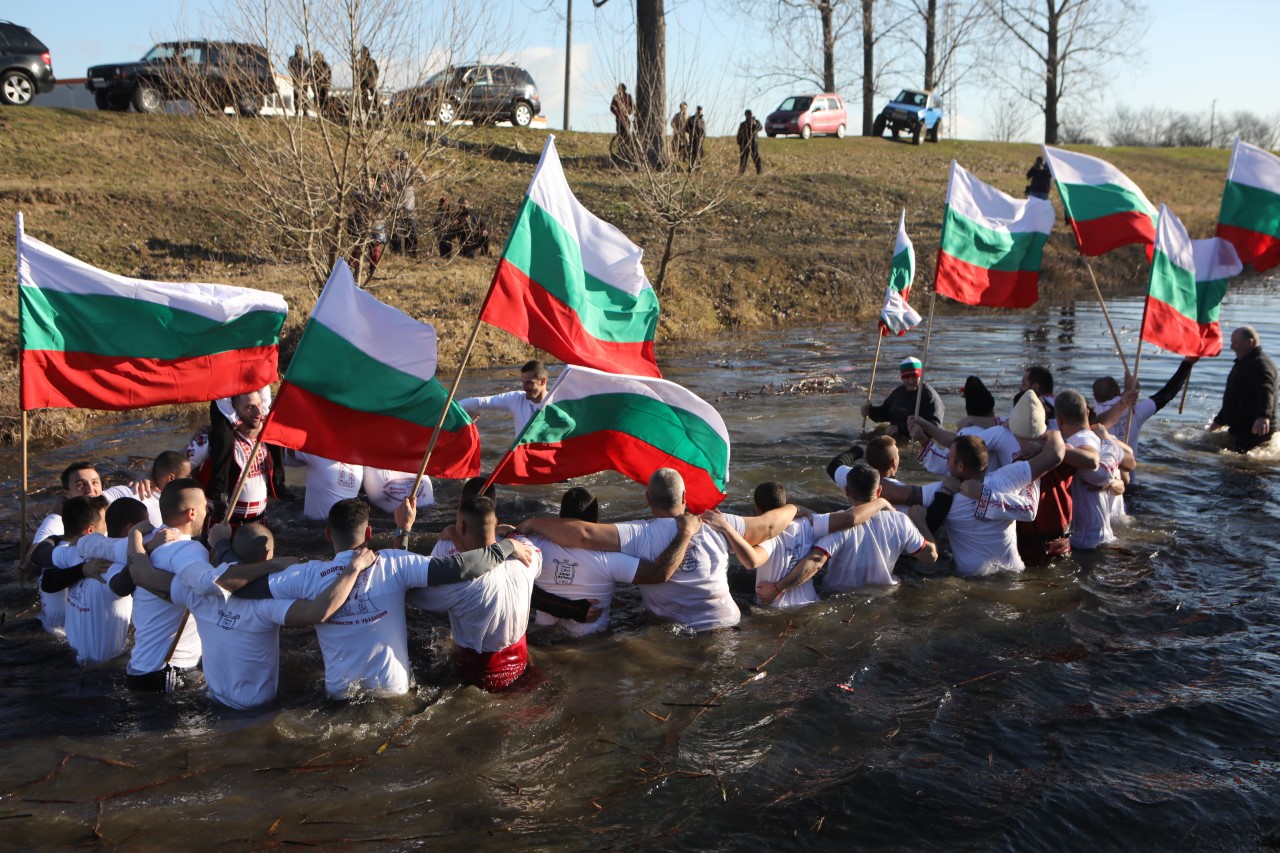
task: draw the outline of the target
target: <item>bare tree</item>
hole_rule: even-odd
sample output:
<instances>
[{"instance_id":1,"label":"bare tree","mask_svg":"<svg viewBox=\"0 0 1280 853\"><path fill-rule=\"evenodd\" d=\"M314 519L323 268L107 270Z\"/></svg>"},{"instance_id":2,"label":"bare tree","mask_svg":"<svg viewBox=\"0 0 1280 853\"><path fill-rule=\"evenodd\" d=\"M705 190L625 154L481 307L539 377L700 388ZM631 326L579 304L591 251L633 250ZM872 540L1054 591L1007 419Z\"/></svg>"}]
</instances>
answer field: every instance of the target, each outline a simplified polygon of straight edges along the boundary
<instances>
[{"instance_id":1,"label":"bare tree","mask_svg":"<svg viewBox=\"0 0 1280 853\"><path fill-rule=\"evenodd\" d=\"M1223 120L1222 144L1231 145L1236 135L1248 142L1268 150L1273 150L1280 146L1280 113L1263 117L1247 111L1238 111Z\"/></svg>"},{"instance_id":2,"label":"bare tree","mask_svg":"<svg viewBox=\"0 0 1280 853\"><path fill-rule=\"evenodd\" d=\"M1049 144L1058 143L1060 112L1064 99L1084 94L1105 85L1104 70L1111 61L1123 56L1131 60L1147 25L1146 8L1137 0L983 0L999 32L1011 38L1021 48L1007 57L992 55L997 72L1013 90L1024 94L1044 115L1044 141ZM1008 55L1008 41L993 38L993 48Z\"/></svg>"},{"instance_id":3,"label":"bare tree","mask_svg":"<svg viewBox=\"0 0 1280 853\"><path fill-rule=\"evenodd\" d=\"M985 10L981 0L909 0L909 6L920 28L911 41L923 54L923 88L944 97L950 94L972 66L960 64L960 58L976 39L980 32Z\"/></svg>"},{"instance_id":4,"label":"bare tree","mask_svg":"<svg viewBox=\"0 0 1280 853\"><path fill-rule=\"evenodd\" d=\"M764 65L753 64L746 72L753 79L771 84L790 84L812 87L824 92L838 92L838 79L844 76L857 76L841 60L840 47L858 30L860 6L856 0L736 0L730 5L760 21L762 28L771 36L772 48Z\"/></svg>"},{"instance_id":5,"label":"bare tree","mask_svg":"<svg viewBox=\"0 0 1280 853\"><path fill-rule=\"evenodd\" d=\"M986 129L987 137L994 141L1004 143L1023 141L1029 128L1032 116L1025 101L1010 95L998 98L990 113L990 117Z\"/></svg>"}]
</instances>

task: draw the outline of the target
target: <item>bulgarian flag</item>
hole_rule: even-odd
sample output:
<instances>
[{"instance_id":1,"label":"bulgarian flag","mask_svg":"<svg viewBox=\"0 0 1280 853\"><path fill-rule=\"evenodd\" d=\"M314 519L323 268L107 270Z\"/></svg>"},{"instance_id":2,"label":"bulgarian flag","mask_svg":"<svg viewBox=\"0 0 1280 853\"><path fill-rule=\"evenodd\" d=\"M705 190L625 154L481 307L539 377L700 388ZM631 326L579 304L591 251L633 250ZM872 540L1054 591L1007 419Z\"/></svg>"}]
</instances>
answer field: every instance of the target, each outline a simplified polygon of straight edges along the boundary
<instances>
[{"instance_id":1,"label":"bulgarian flag","mask_svg":"<svg viewBox=\"0 0 1280 853\"><path fill-rule=\"evenodd\" d=\"M905 208L901 214L884 304L880 316L879 324L882 337L891 334L901 336L922 322L922 318L908 303L910 290L915 274L915 255L913 246L905 230Z\"/></svg>"},{"instance_id":2,"label":"bulgarian flag","mask_svg":"<svg viewBox=\"0 0 1280 853\"><path fill-rule=\"evenodd\" d=\"M287 370L262 435L264 441L345 462L400 471L417 471L448 396L447 390L436 378L436 335L433 327L415 320L358 288L345 261L339 259L315 306ZM480 469L479 434L470 417L452 401L431 459L428 474L458 479L477 475Z\"/></svg>"},{"instance_id":3,"label":"bulgarian flag","mask_svg":"<svg viewBox=\"0 0 1280 853\"><path fill-rule=\"evenodd\" d=\"M19 346L21 353L21 406L24 411L39 408L83 408L115 410L212 400L264 387L277 379L278 341L288 307L281 295L254 289L211 284L159 282L122 277L91 266L24 234L22 213L18 213L16 238L19 287Z\"/></svg>"},{"instance_id":4,"label":"bulgarian flag","mask_svg":"<svg viewBox=\"0 0 1280 853\"><path fill-rule=\"evenodd\" d=\"M1099 256L1123 245L1138 244L1150 247L1154 243L1157 211L1139 187L1122 172L1103 160L1075 152L1044 146L1045 159L1055 179L1066 217L1075 235L1079 252L1086 256Z\"/></svg>"},{"instance_id":5,"label":"bulgarian flag","mask_svg":"<svg viewBox=\"0 0 1280 853\"><path fill-rule=\"evenodd\" d=\"M1149 290L1141 334L1142 339L1169 351L1188 356L1216 356L1221 352L1223 339L1218 320L1220 304L1228 288L1229 279L1242 271L1243 267L1234 246L1221 238L1191 241L1181 221L1163 204L1160 208Z\"/></svg>"},{"instance_id":6,"label":"bulgarian flag","mask_svg":"<svg viewBox=\"0 0 1280 853\"><path fill-rule=\"evenodd\" d=\"M660 377L654 354L654 339L659 317L659 303L641 267L642 250L613 226L595 216L578 202L567 184L554 143L554 136L550 135L507 242L492 285L479 317L566 362L618 373Z\"/></svg>"},{"instance_id":7,"label":"bulgarian flag","mask_svg":"<svg viewBox=\"0 0 1280 853\"><path fill-rule=\"evenodd\" d=\"M1280 157L1236 138L1221 204L1216 234L1234 244L1242 262L1259 272L1280 265Z\"/></svg>"},{"instance_id":8,"label":"bulgarian flag","mask_svg":"<svg viewBox=\"0 0 1280 853\"><path fill-rule=\"evenodd\" d=\"M728 481L730 442L723 420L712 406L680 385L660 379L612 374L584 367L567 367L547 396L544 406L530 421L496 471L493 480L506 484L548 484L606 470L616 471L643 484L657 468L671 467L684 477L688 509L696 514L722 502Z\"/></svg>"},{"instance_id":9,"label":"bulgarian flag","mask_svg":"<svg viewBox=\"0 0 1280 853\"><path fill-rule=\"evenodd\" d=\"M1014 308L1028 307L1038 300L1038 280L1043 248L1054 223L1056 213L1051 203L1041 199L1016 199L984 183L953 161L949 183L934 285L936 293L972 305Z\"/></svg>"}]
</instances>

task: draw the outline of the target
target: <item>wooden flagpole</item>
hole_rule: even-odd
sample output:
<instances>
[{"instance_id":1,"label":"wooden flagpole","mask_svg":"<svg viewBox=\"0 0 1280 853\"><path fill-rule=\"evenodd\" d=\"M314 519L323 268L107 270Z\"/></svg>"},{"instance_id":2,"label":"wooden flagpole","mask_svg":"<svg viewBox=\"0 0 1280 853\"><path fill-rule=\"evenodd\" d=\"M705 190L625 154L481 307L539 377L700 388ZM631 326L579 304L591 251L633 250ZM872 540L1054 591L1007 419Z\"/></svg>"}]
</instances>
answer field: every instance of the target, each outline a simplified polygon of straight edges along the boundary
<instances>
[{"instance_id":1,"label":"wooden flagpole","mask_svg":"<svg viewBox=\"0 0 1280 853\"><path fill-rule=\"evenodd\" d=\"M1179 414L1182 414L1184 410L1190 383L1190 369L1185 381L1178 411Z\"/></svg>"},{"instance_id":2,"label":"wooden flagpole","mask_svg":"<svg viewBox=\"0 0 1280 853\"><path fill-rule=\"evenodd\" d=\"M877 326L878 335L876 347L867 394L867 404L871 406L873 395L874 383L881 351L882 344L884 337L883 331ZM864 415L862 423L861 431L865 432L868 415Z\"/></svg>"},{"instance_id":3,"label":"wooden flagpole","mask_svg":"<svg viewBox=\"0 0 1280 853\"><path fill-rule=\"evenodd\" d=\"M1101 308L1107 325L1115 345L1116 351L1122 363L1125 374L1129 373L1128 363L1123 352L1122 347L1104 299L1102 295L1090 262L1087 256L1082 256L1091 279L1092 285ZM1145 307L1144 309L1144 322L1145 320Z\"/></svg>"},{"instance_id":4,"label":"wooden flagpole","mask_svg":"<svg viewBox=\"0 0 1280 853\"><path fill-rule=\"evenodd\" d=\"M231 517L239 496L244 486L248 472L262 444L262 436L266 428L266 421L254 442L253 446L241 471L227 504L225 514L222 520L225 524ZM234 461L235 428L233 427L232 443L232 458Z\"/></svg>"},{"instance_id":5,"label":"wooden flagpole","mask_svg":"<svg viewBox=\"0 0 1280 853\"><path fill-rule=\"evenodd\" d=\"M924 378L925 371L927 370L931 338L932 324L936 299L936 289L931 289L928 323L926 329L924 353L920 382L918 386L914 414L918 418L920 412L923 392Z\"/></svg>"},{"instance_id":6,"label":"wooden flagpole","mask_svg":"<svg viewBox=\"0 0 1280 853\"><path fill-rule=\"evenodd\" d=\"M24 408L21 413L21 453L22 471L20 501L21 507L21 521L19 547L19 563L25 562L28 555L27 540L28 518L28 413Z\"/></svg>"}]
</instances>

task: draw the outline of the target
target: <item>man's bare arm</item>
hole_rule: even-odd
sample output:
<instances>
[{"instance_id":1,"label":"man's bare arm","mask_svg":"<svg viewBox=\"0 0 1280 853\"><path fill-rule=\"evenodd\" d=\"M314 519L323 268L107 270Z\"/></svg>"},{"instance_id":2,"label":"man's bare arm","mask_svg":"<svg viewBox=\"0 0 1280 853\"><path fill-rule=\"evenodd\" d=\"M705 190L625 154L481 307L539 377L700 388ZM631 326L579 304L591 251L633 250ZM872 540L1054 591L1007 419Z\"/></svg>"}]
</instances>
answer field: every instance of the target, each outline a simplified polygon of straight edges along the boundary
<instances>
[{"instance_id":1,"label":"man's bare arm","mask_svg":"<svg viewBox=\"0 0 1280 853\"><path fill-rule=\"evenodd\" d=\"M518 527L518 531L523 535L535 534L540 535L562 547L616 552L621 550L621 543L616 526L608 523L595 523L578 520L547 517L537 517L524 520Z\"/></svg>"},{"instance_id":2,"label":"man's bare arm","mask_svg":"<svg viewBox=\"0 0 1280 853\"><path fill-rule=\"evenodd\" d=\"M744 525L743 538L749 543L756 545L780 535L794 519L798 508L793 504L788 504L753 517L743 517Z\"/></svg>"},{"instance_id":3,"label":"man's bare arm","mask_svg":"<svg viewBox=\"0 0 1280 853\"><path fill-rule=\"evenodd\" d=\"M893 505L888 501L882 498L877 498L869 502L852 506L847 509L832 513L828 517L828 533L837 533L860 525L865 523L876 514L882 511L893 511Z\"/></svg>"},{"instance_id":4,"label":"man's bare arm","mask_svg":"<svg viewBox=\"0 0 1280 853\"><path fill-rule=\"evenodd\" d=\"M774 584L779 595L787 590L800 585L814 577L819 570L828 562L829 556L823 551L815 547L803 558L796 563L789 572Z\"/></svg>"},{"instance_id":5,"label":"man's bare arm","mask_svg":"<svg viewBox=\"0 0 1280 853\"><path fill-rule=\"evenodd\" d=\"M1028 461L1031 469L1032 479L1037 479L1054 468L1064 460L1065 448L1060 432L1053 430L1046 432L1044 448Z\"/></svg>"},{"instance_id":6,"label":"man's bare arm","mask_svg":"<svg viewBox=\"0 0 1280 853\"><path fill-rule=\"evenodd\" d=\"M634 578L634 584L648 584L663 583L670 579L685 558L688 546L693 536L700 528L702 523L696 516L686 513L676 519L677 532L671 543L663 551L655 562L642 560Z\"/></svg>"},{"instance_id":7,"label":"man's bare arm","mask_svg":"<svg viewBox=\"0 0 1280 853\"><path fill-rule=\"evenodd\" d=\"M716 510L708 510L701 515L704 522L724 535L734 554L744 567L750 570L756 570L767 561L769 554L758 545L753 545L745 540L732 525L728 523L723 513Z\"/></svg>"}]
</instances>

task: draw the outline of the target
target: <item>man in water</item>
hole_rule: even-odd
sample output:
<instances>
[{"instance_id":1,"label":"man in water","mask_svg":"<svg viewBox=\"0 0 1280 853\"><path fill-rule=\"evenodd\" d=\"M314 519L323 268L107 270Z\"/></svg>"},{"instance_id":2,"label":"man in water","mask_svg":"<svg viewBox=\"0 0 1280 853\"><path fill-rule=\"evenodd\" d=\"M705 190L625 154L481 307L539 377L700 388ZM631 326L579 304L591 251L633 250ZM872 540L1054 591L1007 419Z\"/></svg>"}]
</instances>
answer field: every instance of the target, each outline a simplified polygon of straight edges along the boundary
<instances>
[{"instance_id":1,"label":"man in water","mask_svg":"<svg viewBox=\"0 0 1280 853\"><path fill-rule=\"evenodd\" d=\"M1232 448L1239 452L1246 452L1268 441L1275 430L1277 395L1277 372L1273 361L1263 352L1258 331L1250 326L1243 326L1232 332L1230 346L1236 357L1227 379L1222 406L1210 425L1211 431L1227 428Z\"/></svg>"},{"instance_id":2,"label":"man in water","mask_svg":"<svg viewBox=\"0 0 1280 853\"><path fill-rule=\"evenodd\" d=\"M159 497L163 489L171 481L191 477L191 463L184 453L177 451L164 451L154 459L149 477L124 485L115 486L103 491L103 495L111 502L123 498L136 497L146 506L152 526L158 528L163 524L159 508Z\"/></svg>"},{"instance_id":3,"label":"man in water","mask_svg":"<svg viewBox=\"0 0 1280 853\"><path fill-rule=\"evenodd\" d=\"M890 424L889 434L902 439L909 437L907 418L915 413L917 396L921 394L919 417L932 423L940 425L944 419L944 404L935 390L922 380L922 362L918 359L909 356L900 363L901 384L890 393L882 405L876 406L864 402L861 408L861 414L877 422L886 422Z\"/></svg>"},{"instance_id":4,"label":"man in water","mask_svg":"<svg viewBox=\"0 0 1280 853\"><path fill-rule=\"evenodd\" d=\"M1188 356L1182 359L1174 373L1161 389L1149 397L1138 400L1136 387L1131 391L1132 405L1126 405L1126 396L1114 378L1109 376L1095 380L1092 387L1097 413L1101 422L1111 433L1130 444L1136 455L1140 431L1145 422L1174 399L1184 386L1198 357Z\"/></svg>"},{"instance_id":5,"label":"man in water","mask_svg":"<svg viewBox=\"0 0 1280 853\"><path fill-rule=\"evenodd\" d=\"M237 420L228 436L221 430L211 430L205 490L210 504L210 513L215 521L227 520L233 524L262 520L266 515L269 496L291 501L293 494L286 486L282 447L255 441L265 425L267 404L259 391L232 396L231 403ZM228 507L230 495L246 465L249 470L234 507Z\"/></svg>"},{"instance_id":6,"label":"man in water","mask_svg":"<svg viewBox=\"0 0 1280 853\"><path fill-rule=\"evenodd\" d=\"M512 416L515 435L519 436L530 419L541 409L547 395L548 375L545 365L537 359L528 362L522 366L520 372L522 389L485 397L465 398L457 402L468 413L485 410L500 410L508 412Z\"/></svg>"}]
</instances>

